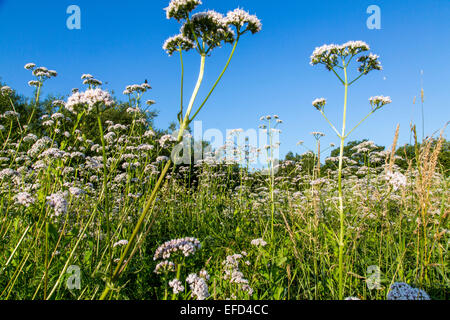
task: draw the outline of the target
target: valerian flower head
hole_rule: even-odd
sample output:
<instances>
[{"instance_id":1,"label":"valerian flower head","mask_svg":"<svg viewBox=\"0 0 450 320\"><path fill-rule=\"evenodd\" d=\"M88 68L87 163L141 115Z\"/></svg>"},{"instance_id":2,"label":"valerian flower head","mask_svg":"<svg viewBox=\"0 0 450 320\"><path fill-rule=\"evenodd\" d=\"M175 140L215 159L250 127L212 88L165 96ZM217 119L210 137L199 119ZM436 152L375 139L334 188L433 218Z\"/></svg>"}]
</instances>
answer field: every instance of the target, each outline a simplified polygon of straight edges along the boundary
<instances>
[{"instance_id":1,"label":"valerian flower head","mask_svg":"<svg viewBox=\"0 0 450 320\"><path fill-rule=\"evenodd\" d=\"M179 21L183 19L187 19L189 17L189 13L194 10L197 6L202 4L201 0L172 0L167 8L163 9L166 11L166 15L167 19L173 18Z\"/></svg>"},{"instance_id":2,"label":"valerian flower head","mask_svg":"<svg viewBox=\"0 0 450 320\"><path fill-rule=\"evenodd\" d=\"M52 103L53 106L57 107L60 106L58 107L63 107L65 106L65 102L61 100L54 100Z\"/></svg>"},{"instance_id":3,"label":"valerian flower head","mask_svg":"<svg viewBox=\"0 0 450 320\"><path fill-rule=\"evenodd\" d=\"M53 77L55 77L57 76L57 72L54 70L49 70L45 67L36 67L38 68L33 67L31 67L25 69L32 70L32 74L41 82L42 82Z\"/></svg>"},{"instance_id":4,"label":"valerian flower head","mask_svg":"<svg viewBox=\"0 0 450 320\"><path fill-rule=\"evenodd\" d=\"M36 66L36 64L32 63L28 63L23 67L27 70L33 70Z\"/></svg>"},{"instance_id":5,"label":"valerian flower head","mask_svg":"<svg viewBox=\"0 0 450 320\"><path fill-rule=\"evenodd\" d=\"M349 56L354 56L360 53L370 50L370 47L365 42L361 41L350 41L341 45L331 44L326 44L320 47L316 48L311 56L310 64L313 65L320 64L324 64L329 71L331 70L339 64L339 58L345 58Z\"/></svg>"},{"instance_id":6,"label":"valerian flower head","mask_svg":"<svg viewBox=\"0 0 450 320\"><path fill-rule=\"evenodd\" d=\"M175 271L175 265L173 262L166 260L163 261L158 263L155 268L154 271L156 274L160 274L164 273L173 272Z\"/></svg>"},{"instance_id":7,"label":"valerian flower head","mask_svg":"<svg viewBox=\"0 0 450 320\"><path fill-rule=\"evenodd\" d=\"M195 48L195 43L188 38L183 35L184 34L180 34L171 37L167 39L163 45L163 48L167 53L170 57L175 51L188 51L191 49Z\"/></svg>"},{"instance_id":8,"label":"valerian flower head","mask_svg":"<svg viewBox=\"0 0 450 320\"><path fill-rule=\"evenodd\" d=\"M126 246L128 244L128 240L122 239L124 240L120 240L112 245L114 246L112 247L122 246Z\"/></svg>"},{"instance_id":9,"label":"valerian flower head","mask_svg":"<svg viewBox=\"0 0 450 320\"><path fill-rule=\"evenodd\" d=\"M178 251L182 253L186 257L187 257L195 253L201 246L200 241L195 238L189 237L184 238L176 239L165 242L165 243L156 249L154 256L154 260L161 259L161 258L166 259L170 258L171 254L172 254Z\"/></svg>"},{"instance_id":10,"label":"valerian flower head","mask_svg":"<svg viewBox=\"0 0 450 320\"><path fill-rule=\"evenodd\" d=\"M6 96L11 94L14 91L8 86L5 86L1 87L0 91L2 95Z\"/></svg>"},{"instance_id":11,"label":"valerian flower head","mask_svg":"<svg viewBox=\"0 0 450 320\"><path fill-rule=\"evenodd\" d=\"M168 282L169 286L173 289L173 294L175 294L175 295L184 291L185 289L181 282L178 279L174 279Z\"/></svg>"},{"instance_id":12,"label":"valerian flower head","mask_svg":"<svg viewBox=\"0 0 450 320\"><path fill-rule=\"evenodd\" d=\"M371 53L372 54L361 56L356 60L361 63L360 67L358 69L359 72L364 74L368 74L370 71L375 70L382 70L382 68L381 64L378 59L379 59L379 56Z\"/></svg>"},{"instance_id":13,"label":"valerian flower head","mask_svg":"<svg viewBox=\"0 0 450 320\"><path fill-rule=\"evenodd\" d=\"M399 172L395 172L389 171L386 175L386 179L390 185L392 185L394 191L398 190L399 188L404 187L407 185L407 180L406 176L405 176Z\"/></svg>"},{"instance_id":14,"label":"valerian flower head","mask_svg":"<svg viewBox=\"0 0 450 320\"><path fill-rule=\"evenodd\" d=\"M260 21L256 15L251 15L247 12L239 8L238 8L233 11L229 11L225 19L227 24L235 26L238 32L238 34L242 34L248 31L252 32L254 34L261 31L262 25ZM243 29L244 25L247 27Z\"/></svg>"},{"instance_id":15,"label":"valerian flower head","mask_svg":"<svg viewBox=\"0 0 450 320\"><path fill-rule=\"evenodd\" d=\"M362 52L364 52L370 50L370 48L368 44L362 41L349 41L339 46L339 50L341 54L341 55L346 56L352 55L356 55Z\"/></svg>"},{"instance_id":16,"label":"valerian flower head","mask_svg":"<svg viewBox=\"0 0 450 320\"><path fill-rule=\"evenodd\" d=\"M390 97L380 96L375 96L368 99L371 105L373 110L376 110L384 106L385 105L392 103L392 101Z\"/></svg>"},{"instance_id":17,"label":"valerian flower head","mask_svg":"<svg viewBox=\"0 0 450 320\"><path fill-rule=\"evenodd\" d=\"M99 79L90 78L86 78L83 82L83 84L88 85L94 87L100 86L102 85L102 81L98 80Z\"/></svg>"},{"instance_id":18,"label":"valerian flower head","mask_svg":"<svg viewBox=\"0 0 450 320\"><path fill-rule=\"evenodd\" d=\"M181 33L186 37L193 42L196 41L195 36L198 39L202 39L203 43L208 48L205 48L205 52L209 51L214 48L222 46L222 42L229 43L233 43L234 39L234 33L227 23L227 21L223 15L213 10L210 10L194 14L190 21L186 22L181 28Z\"/></svg>"},{"instance_id":19,"label":"valerian flower head","mask_svg":"<svg viewBox=\"0 0 450 320\"><path fill-rule=\"evenodd\" d=\"M153 100L147 100L146 103L148 106L152 106L153 105L157 103Z\"/></svg>"},{"instance_id":20,"label":"valerian flower head","mask_svg":"<svg viewBox=\"0 0 450 320\"><path fill-rule=\"evenodd\" d=\"M324 98L317 98L319 99L315 99L312 103L312 104L316 109L320 111L320 110L324 110L323 109L326 104L326 99Z\"/></svg>"},{"instance_id":21,"label":"valerian flower head","mask_svg":"<svg viewBox=\"0 0 450 320\"><path fill-rule=\"evenodd\" d=\"M0 118L11 119L19 118L20 116L21 115L17 112L9 110L9 111L4 112L0 117Z\"/></svg>"},{"instance_id":22,"label":"valerian flower head","mask_svg":"<svg viewBox=\"0 0 450 320\"><path fill-rule=\"evenodd\" d=\"M46 197L47 201L47 204L54 209L54 216L59 216L66 213L68 208L68 203L66 199L68 194L67 192L58 192Z\"/></svg>"},{"instance_id":23,"label":"valerian flower head","mask_svg":"<svg viewBox=\"0 0 450 320\"><path fill-rule=\"evenodd\" d=\"M266 244L268 243L261 238L257 238L259 239L254 239L251 241L251 245L264 247L264 246L268 245Z\"/></svg>"},{"instance_id":24,"label":"valerian flower head","mask_svg":"<svg viewBox=\"0 0 450 320\"><path fill-rule=\"evenodd\" d=\"M310 134L314 136L316 140L319 140L320 138L325 136L326 135L322 132L311 132Z\"/></svg>"},{"instance_id":25,"label":"valerian flower head","mask_svg":"<svg viewBox=\"0 0 450 320\"><path fill-rule=\"evenodd\" d=\"M34 204L35 200L28 192L21 192L16 195L15 198L17 204L22 205L26 207L28 207L33 204Z\"/></svg>"},{"instance_id":26,"label":"valerian flower head","mask_svg":"<svg viewBox=\"0 0 450 320\"><path fill-rule=\"evenodd\" d=\"M128 95L134 93L138 94L139 95L146 92L147 90L152 89L150 85L148 83L144 83L140 85L137 84L131 85L126 86L126 88L123 93L124 95Z\"/></svg>"},{"instance_id":27,"label":"valerian flower head","mask_svg":"<svg viewBox=\"0 0 450 320\"><path fill-rule=\"evenodd\" d=\"M200 277L196 274L192 273L194 274L190 274L186 279L186 282L190 285L192 298L193 297L194 297L198 300L203 300L207 299L210 295L209 293L209 289L206 281L204 278Z\"/></svg>"},{"instance_id":28,"label":"valerian flower head","mask_svg":"<svg viewBox=\"0 0 450 320\"><path fill-rule=\"evenodd\" d=\"M112 98L109 93L98 88L94 89L89 89L84 92L76 92L71 95L68 99L67 104L66 102L65 108L69 111L76 114L77 112L76 107L86 105L88 112L92 111L95 106L99 105L103 105L107 107L113 104Z\"/></svg>"},{"instance_id":29,"label":"valerian flower head","mask_svg":"<svg viewBox=\"0 0 450 320\"><path fill-rule=\"evenodd\" d=\"M41 83L41 82L34 80L32 80L28 82L28 85L32 87L39 87Z\"/></svg>"}]
</instances>

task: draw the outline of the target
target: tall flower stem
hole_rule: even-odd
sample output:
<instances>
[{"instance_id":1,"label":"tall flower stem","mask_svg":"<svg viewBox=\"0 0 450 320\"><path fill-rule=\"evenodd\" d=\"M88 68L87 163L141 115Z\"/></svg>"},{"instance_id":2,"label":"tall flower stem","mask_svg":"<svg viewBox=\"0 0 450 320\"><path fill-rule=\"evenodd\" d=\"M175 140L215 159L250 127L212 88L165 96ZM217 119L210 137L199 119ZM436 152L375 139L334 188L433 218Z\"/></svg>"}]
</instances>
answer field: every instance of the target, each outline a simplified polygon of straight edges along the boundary
<instances>
[{"instance_id":1,"label":"tall flower stem","mask_svg":"<svg viewBox=\"0 0 450 320\"><path fill-rule=\"evenodd\" d=\"M98 122L101 141L102 145L103 167L103 174L102 195L100 198L104 197L104 204L105 204L104 208L106 220L107 228L107 233L109 253L109 260L111 267L112 265L112 256L111 235L110 220L108 195L106 191L107 185L108 174L107 163L106 151L104 138L104 134L100 115L98 105L97 108L97 118ZM112 276L112 268L110 270L110 279Z\"/></svg>"},{"instance_id":2,"label":"tall flower stem","mask_svg":"<svg viewBox=\"0 0 450 320\"><path fill-rule=\"evenodd\" d=\"M339 267L338 271L339 287L339 299L343 300L344 296L343 269L344 267L343 259L344 247L344 218L345 220L344 211L343 199L342 182L342 174L343 158L345 138L346 120L347 107L348 93L348 86L347 67L344 62L344 70L345 80L344 85L345 89L344 106L343 114L342 131L340 137L340 152L339 157L338 180L339 204L340 230L339 237Z\"/></svg>"}]
</instances>

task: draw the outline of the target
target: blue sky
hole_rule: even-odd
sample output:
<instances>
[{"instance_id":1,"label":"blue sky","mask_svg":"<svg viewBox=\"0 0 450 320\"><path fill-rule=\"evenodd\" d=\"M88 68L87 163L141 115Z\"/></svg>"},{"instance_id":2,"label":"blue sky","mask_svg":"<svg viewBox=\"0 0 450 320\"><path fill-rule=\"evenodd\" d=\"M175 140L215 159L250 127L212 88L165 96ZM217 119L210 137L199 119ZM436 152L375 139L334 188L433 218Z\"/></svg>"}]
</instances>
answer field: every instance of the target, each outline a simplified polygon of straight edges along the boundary
<instances>
[{"instance_id":1,"label":"blue sky","mask_svg":"<svg viewBox=\"0 0 450 320\"><path fill-rule=\"evenodd\" d=\"M260 116L277 113L283 121L281 140L281 154L292 151L301 153L305 151L295 145L300 139L312 148L314 144L310 131L321 131L327 134L322 143L337 142L337 138L322 117L311 105L311 101L321 96L328 99L326 110L331 120L340 128L343 98L343 87L333 75L320 66L310 67L309 58L315 47L327 43L341 43L351 40L363 40L371 46L371 51L380 56L384 70L371 72L351 87L349 98L349 123L354 124L369 111L368 97L376 95L390 95L393 103L378 112L350 136L350 140L368 138L382 145L390 146L397 123L401 126L400 143L410 142L409 124L412 119L421 130L420 104L413 105L413 98L420 95L420 75L422 69L425 94L425 133L429 134L443 127L450 118L450 70L449 66L450 48L450 0L383 1L377 0L270 1L262 0L204 0L200 10L213 9L224 13L239 6L262 19L263 29L259 34L246 36L240 43L229 69L198 119L203 121L203 129L216 128L223 130L237 128L258 128ZM80 74L89 73L107 83L104 88L115 91L118 97L124 99L121 93L127 84L141 83L147 78L153 88L145 97L156 100L155 108L161 112L155 123L158 128L166 128L170 122L175 120L179 101L179 60L177 56L168 57L161 47L165 39L177 33L179 26L175 20L166 20L163 8L169 4L169 0L150 0L122 1L50 0L32 1L0 0L0 74L1 80L25 95L31 95L32 89L26 86L31 74L23 68L25 63L32 62L58 71L58 77L46 83L45 93L68 94L72 88L81 86ZM207 60L205 80L199 96L206 94L225 63L231 47L226 46L215 51ZM186 93L193 87L198 73L199 57L192 51L186 58ZM68 30L66 26L67 6L75 4L81 8L81 30ZM368 6L373 4L381 8L381 30L369 30L366 25Z\"/></svg>"}]
</instances>

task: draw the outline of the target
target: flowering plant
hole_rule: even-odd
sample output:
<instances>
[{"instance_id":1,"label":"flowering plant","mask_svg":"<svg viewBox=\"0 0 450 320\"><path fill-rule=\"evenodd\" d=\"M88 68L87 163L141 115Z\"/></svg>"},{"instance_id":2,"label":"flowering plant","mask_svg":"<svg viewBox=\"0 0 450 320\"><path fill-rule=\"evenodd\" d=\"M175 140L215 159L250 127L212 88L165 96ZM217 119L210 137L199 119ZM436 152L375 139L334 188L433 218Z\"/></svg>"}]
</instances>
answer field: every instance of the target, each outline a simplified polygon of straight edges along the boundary
<instances>
[{"instance_id":1,"label":"flowering plant","mask_svg":"<svg viewBox=\"0 0 450 320\"><path fill-rule=\"evenodd\" d=\"M387 104L391 103L390 97L379 96L371 97L369 100L371 107L371 111L354 127L350 131L346 132L346 124L348 91L349 87L363 76L374 70L383 70L378 56L371 53L364 54L371 49L368 44L362 41L350 41L341 45L331 44L327 44L317 48L312 52L310 63L313 66L320 64L324 65L328 71L332 71L344 86L345 93L342 126L341 133L336 128L326 116L324 111L327 100L323 98L315 99L312 104L322 115L330 125L340 139L340 148L338 178L339 204L340 228L338 244L339 246L339 270L338 274L339 288L339 295L340 299L344 299L343 267L344 268L343 256L345 244L344 241L344 208L342 186L342 172L344 153L344 144L347 137L372 114ZM350 81L349 77L349 68L350 64L355 57L359 65L358 69L359 75ZM338 72L342 71L343 75Z\"/></svg>"},{"instance_id":2,"label":"flowering plant","mask_svg":"<svg viewBox=\"0 0 450 320\"><path fill-rule=\"evenodd\" d=\"M191 14L202 2L198 0L171 0L169 6L165 9L167 19L175 19L182 24L179 34L167 39L163 45L163 49L171 56L176 52L180 54L181 76L180 110L177 116L179 124L177 143L181 142L184 136L184 131L200 112L217 86L228 67L234 54L241 36L248 32L255 33L261 31L262 25L256 16L248 13L241 9L232 10L225 16L213 10ZM224 44L232 44L233 48L223 69L208 94L192 116L191 115L196 99L204 77L206 57L212 54L213 50ZM135 226L131 236L110 279L111 284L119 277L124 262L144 221L154 204L157 194L172 163L170 158L162 170L158 179ZM183 102L184 76L183 51L189 51L195 49L200 56L200 69L197 81L186 110ZM105 299L110 290L110 286L106 286L100 298ZM127 88L126 93L131 92L133 88Z\"/></svg>"}]
</instances>

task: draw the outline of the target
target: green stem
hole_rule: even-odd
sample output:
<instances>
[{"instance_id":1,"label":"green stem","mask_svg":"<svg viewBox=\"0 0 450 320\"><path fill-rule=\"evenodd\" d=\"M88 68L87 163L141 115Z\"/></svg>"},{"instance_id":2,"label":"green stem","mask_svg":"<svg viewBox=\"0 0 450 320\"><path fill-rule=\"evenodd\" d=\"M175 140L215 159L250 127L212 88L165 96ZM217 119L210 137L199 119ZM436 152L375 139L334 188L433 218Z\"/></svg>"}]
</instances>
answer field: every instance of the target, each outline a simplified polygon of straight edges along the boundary
<instances>
[{"instance_id":1,"label":"green stem","mask_svg":"<svg viewBox=\"0 0 450 320\"><path fill-rule=\"evenodd\" d=\"M108 194L106 190L107 188L107 180L108 176L107 161L105 143L104 138L104 134L101 120L98 105L97 108L97 117L99 128L101 141L102 145L103 165L103 172L104 178L103 176L102 192L100 198L104 197L105 208L104 206L107 228L107 233L109 252L109 258L110 266L112 266L112 258L111 233L110 223ZM112 267L110 269L110 279L112 276Z\"/></svg>"},{"instance_id":2,"label":"green stem","mask_svg":"<svg viewBox=\"0 0 450 320\"><path fill-rule=\"evenodd\" d=\"M326 116L324 112L322 111L324 110L320 110L320 111L322 115L325 119L330 125L333 129L337 135L337 136L341 138L341 134L339 133L335 127L331 122Z\"/></svg>"},{"instance_id":3,"label":"green stem","mask_svg":"<svg viewBox=\"0 0 450 320\"><path fill-rule=\"evenodd\" d=\"M180 117L179 121L181 121L181 117L183 113L183 105L184 79L184 65L183 61L182 50L181 49L179 50L180 54L181 74L181 89L180 100L181 98L180 105Z\"/></svg>"},{"instance_id":4,"label":"green stem","mask_svg":"<svg viewBox=\"0 0 450 320\"><path fill-rule=\"evenodd\" d=\"M343 199L342 182L342 174L343 156L345 139L346 117L347 107L348 91L347 72L347 68L344 63L345 85L344 83L345 89L344 107L343 114L343 118L341 138L339 159L338 180L339 202L340 230L339 239L339 268L338 272L339 284L339 299L344 299L344 294L343 271L344 265L343 261L344 245L344 218L345 220L344 211Z\"/></svg>"}]
</instances>

